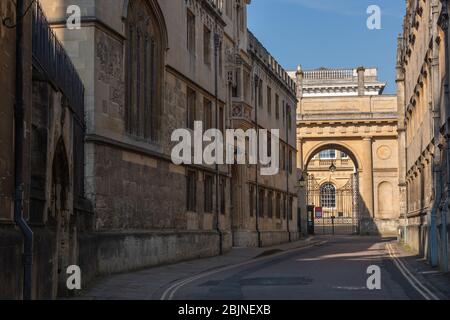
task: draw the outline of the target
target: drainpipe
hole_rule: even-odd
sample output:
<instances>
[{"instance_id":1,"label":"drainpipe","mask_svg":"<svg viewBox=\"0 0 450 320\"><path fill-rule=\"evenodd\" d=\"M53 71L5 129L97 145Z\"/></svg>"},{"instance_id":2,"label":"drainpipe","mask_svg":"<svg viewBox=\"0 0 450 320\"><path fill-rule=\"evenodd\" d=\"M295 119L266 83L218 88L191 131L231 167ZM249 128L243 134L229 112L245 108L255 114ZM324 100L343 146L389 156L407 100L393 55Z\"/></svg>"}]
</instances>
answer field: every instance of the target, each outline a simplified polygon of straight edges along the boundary
<instances>
[{"instance_id":1,"label":"drainpipe","mask_svg":"<svg viewBox=\"0 0 450 320\"><path fill-rule=\"evenodd\" d=\"M436 198L433 204L429 221L430 225L429 235L430 243L430 263L432 267L436 267L438 264L438 258L437 237L436 224L437 212L438 208L439 210L440 203L442 199L441 182L442 178L441 171L442 170L434 168L435 176L435 188ZM434 164L435 168L437 166Z\"/></svg>"},{"instance_id":2,"label":"drainpipe","mask_svg":"<svg viewBox=\"0 0 450 320\"><path fill-rule=\"evenodd\" d=\"M447 273L449 268L448 263L448 247L447 218L447 213L449 209L450 193L450 177L448 176L450 173L450 134L449 119L450 115L449 104L450 101L449 96L449 72L450 68L449 53L449 33L448 29L449 25L448 21L449 17L448 12L448 6L447 1L442 1L442 21L443 19L442 25L445 35L445 53L447 68L447 75L444 88L445 88L445 109L446 147L446 155L447 185L447 193L444 210L441 211L441 224L442 260L442 270Z\"/></svg>"},{"instance_id":3,"label":"drainpipe","mask_svg":"<svg viewBox=\"0 0 450 320\"><path fill-rule=\"evenodd\" d=\"M255 75L255 127L257 138L257 155L256 174L255 178L256 182L256 227L258 246L258 247L262 247L261 238L261 234L259 226L259 216L260 212L259 203L259 167L259 135L258 112L258 107L259 109L258 102L258 91L259 81L258 76Z\"/></svg>"},{"instance_id":4,"label":"drainpipe","mask_svg":"<svg viewBox=\"0 0 450 320\"><path fill-rule=\"evenodd\" d=\"M218 129L219 120L218 111L219 113L218 100L218 52L220 44L220 40L219 35L217 32L217 19L215 22L216 31L214 35L214 54L215 62L214 60L215 76L214 84L215 88L215 117L216 129ZM220 227L220 215L219 198L220 168L216 158L215 171L216 169L216 229L219 235L219 254L222 255L223 253L223 235L222 231ZM216 137L216 147L218 142Z\"/></svg>"},{"instance_id":5,"label":"drainpipe","mask_svg":"<svg viewBox=\"0 0 450 320\"><path fill-rule=\"evenodd\" d=\"M25 129L24 123L25 119L23 78L24 78L24 68L23 53L24 49L23 24L24 0L16 0L16 74L15 93L16 97L14 113L14 128L15 139L14 146L15 166L14 173L15 177L14 210L14 221L18 226L24 237L23 269L23 300L32 300L32 271L33 249L33 233L23 216L24 176L23 166L24 162L24 152Z\"/></svg>"},{"instance_id":6,"label":"drainpipe","mask_svg":"<svg viewBox=\"0 0 450 320\"><path fill-rule=\"evenodd\" d=\"M289 186L290 168L284 168L288 170L286 170L286 191L287 189L286 205L285 207L287 212L286 216L287 220L287 224L288 242L292 242L290 230L290 216L292 213L292 208L290 208L290 203ZM286 142L287 146L286 153L287 151L287 156L289 156L289 151L290 147L289 142L289 121L288 117L292 116L287 112L286 103L283 107L285 110L287 116L286 123L285 127L286 137ZM287 163L289 167L289 163L293 160L287 158L285 153L284 158L288 160L284 162L286 167L286 163Z\"/></svg>"}]
</instances>

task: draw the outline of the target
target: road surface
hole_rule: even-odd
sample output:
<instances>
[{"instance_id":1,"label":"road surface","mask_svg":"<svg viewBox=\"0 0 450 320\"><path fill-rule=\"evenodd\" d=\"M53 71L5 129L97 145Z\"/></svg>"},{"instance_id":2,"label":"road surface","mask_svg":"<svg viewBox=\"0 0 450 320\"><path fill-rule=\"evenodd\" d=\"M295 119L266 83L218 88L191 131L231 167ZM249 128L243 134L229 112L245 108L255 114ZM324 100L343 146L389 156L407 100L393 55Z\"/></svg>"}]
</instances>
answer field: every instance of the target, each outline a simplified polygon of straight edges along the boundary
<instances>
[{"instance_id":1,"label":"road surface","mask_svg":"<svg viewBox=\"0 0 450 320\"><path fill-rule=\"evenodd\" d=\"M398 259L398 253L391 239L382 239L374 237L324 237L318 239L324 241L317 245L301 249L259 258L233 266L208 271L190 278L179 280L166 287L161 296L161 300L299 300L320 299L333 300L337 299L350 300L439 300L439 295L408 268L402 259ZM381 278L381 289L369 290L367 286L368 270L372 266L379 267Z\"/></svg>"}]
</instances>

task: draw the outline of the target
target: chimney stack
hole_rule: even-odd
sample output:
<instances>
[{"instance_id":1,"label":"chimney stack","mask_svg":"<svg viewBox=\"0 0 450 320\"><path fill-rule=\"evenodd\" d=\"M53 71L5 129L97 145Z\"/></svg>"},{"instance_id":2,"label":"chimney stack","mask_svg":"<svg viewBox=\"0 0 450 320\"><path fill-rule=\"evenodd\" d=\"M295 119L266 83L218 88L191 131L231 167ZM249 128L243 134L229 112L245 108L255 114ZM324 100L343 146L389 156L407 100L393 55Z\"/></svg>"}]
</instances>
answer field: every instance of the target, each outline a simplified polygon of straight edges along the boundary
<instances>
[{"instance_id":1,"label":"chimney stack","mask_svg":"<svg viewBox=\"0 0 450 320\"><path fill-rule=\"evenodd\" d=\"M358 80L358 95L360 96L364 96L365 94L365 69L362 65L360 68L359 66L357 70Z\"/></svg>"}]
</instances>

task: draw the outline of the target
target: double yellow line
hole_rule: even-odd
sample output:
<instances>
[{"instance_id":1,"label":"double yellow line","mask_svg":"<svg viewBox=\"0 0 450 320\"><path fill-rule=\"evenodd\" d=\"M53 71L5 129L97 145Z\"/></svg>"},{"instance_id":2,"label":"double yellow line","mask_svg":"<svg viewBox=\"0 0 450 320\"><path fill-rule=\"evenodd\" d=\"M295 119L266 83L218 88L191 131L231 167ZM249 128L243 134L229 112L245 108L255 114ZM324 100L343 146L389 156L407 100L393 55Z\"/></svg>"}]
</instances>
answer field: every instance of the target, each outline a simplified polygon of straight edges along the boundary
<instances>
[{"instance_id":1,"label":"double yellow line","mask_svg":"<svg viewBox=\"0 0 450 320\"><path fill-rule=\"evenodd\" d=\"M386 245L386 247L390 256L396 266L402 274L415 290L421 294L426 300L441 300L432 292L416 278L396 254L394 249L391 243Z\"/></svg>"}]
</instances>

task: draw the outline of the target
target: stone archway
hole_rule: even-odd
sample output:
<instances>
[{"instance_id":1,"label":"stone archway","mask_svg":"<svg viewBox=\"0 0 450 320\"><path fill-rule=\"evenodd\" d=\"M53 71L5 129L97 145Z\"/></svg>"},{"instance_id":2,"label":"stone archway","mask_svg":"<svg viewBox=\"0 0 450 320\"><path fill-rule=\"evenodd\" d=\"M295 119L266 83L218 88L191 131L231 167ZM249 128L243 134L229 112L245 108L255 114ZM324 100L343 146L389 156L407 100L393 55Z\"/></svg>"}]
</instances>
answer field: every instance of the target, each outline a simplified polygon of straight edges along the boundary
<instances>
[{"instance_id":1,"label":"stone archway","mask_svg":"<svg viewBox=\"0 0 450 320\"><path fill-rule=\"evenodd\" d=\"M50 228L55 233L55 248L53 256L53 297L62 296L67 292L66 282L66 270L70 263L71 238L70 234L71 204L70 176L69 165L65 146L62 138L58 143L55 152L52 167L51 200L49 209L48 224Z\"/></svg>"},{"instance_id":2,"label":"stone archway","mask_svg":"<svg viewBox=\"0 0 450 320\"><path fill-rule=\"evenodd\" d=\"M362 200L360 196L359 177L361 159L347 146L337 143L320 143L310 150L305 155L303 172L308 176L306 193L307 205L320 208L321 218L316 216L314 222L315 228L315 232L319 234L332 234L347 235L360 233L360 227L364 217L362 213L365 207L361 204ZM332 158L323 160L321 152L323 151L328 154L332 153ZM330 170L333 166L335 171Z\"/></svg>"},{"instance_id":3,"label":"stone archway","mask_svg":"<svg viewBox=\"0 0 450 320\"><path fill-rule=\"evenodd\" d=\"M348 197L352 197L354 217L358 221L352 222L358 225L357 228L361 234L379 233L375 222L374 205L373 161L372 156L373 149L372 144L373 142L371 138L363 138L360 139L340 141L330 140L326 141L312 140L303 140L298 145L299 149L300 161L299 166L302 172L308 172L308 167L312 159L321 152L326 150L333 149L345 153L353 163L354 167L354 175L349 177L349 185L337 187L344 193L348 193Z\"/></svg>"}]
</instances>

